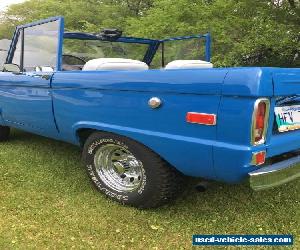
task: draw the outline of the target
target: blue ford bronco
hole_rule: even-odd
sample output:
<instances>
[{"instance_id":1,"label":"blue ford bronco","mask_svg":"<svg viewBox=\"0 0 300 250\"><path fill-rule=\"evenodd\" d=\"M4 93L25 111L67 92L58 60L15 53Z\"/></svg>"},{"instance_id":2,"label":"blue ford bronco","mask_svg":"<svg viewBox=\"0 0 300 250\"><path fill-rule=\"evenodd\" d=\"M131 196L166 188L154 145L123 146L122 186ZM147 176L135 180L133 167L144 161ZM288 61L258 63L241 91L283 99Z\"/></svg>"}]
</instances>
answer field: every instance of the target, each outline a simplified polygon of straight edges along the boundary
<instances>
[{"instance_id":1,"label":"blue ford bronco","mask_svg":"<svg viewBox=\"0 0 300 250\"><path fill-rule=\"evenodd\" d=\"M210 61L210 34L158 40L128 37L123 37L121 31L114 29L106 29L98 33L65 32L63 17L55 17L17 27L8 48L0 48L0 141L7 141L11 127L81 146L83 151L83 160L91 180L99 191L118 202L141 208L157 207L175 198L184 183L184 175L232 183L238 183L248 179L251 187L255 190L270 188L290 181L300 176L300 69L251 67L237 68L214 68Z\"/></svg>"}]
</instances>

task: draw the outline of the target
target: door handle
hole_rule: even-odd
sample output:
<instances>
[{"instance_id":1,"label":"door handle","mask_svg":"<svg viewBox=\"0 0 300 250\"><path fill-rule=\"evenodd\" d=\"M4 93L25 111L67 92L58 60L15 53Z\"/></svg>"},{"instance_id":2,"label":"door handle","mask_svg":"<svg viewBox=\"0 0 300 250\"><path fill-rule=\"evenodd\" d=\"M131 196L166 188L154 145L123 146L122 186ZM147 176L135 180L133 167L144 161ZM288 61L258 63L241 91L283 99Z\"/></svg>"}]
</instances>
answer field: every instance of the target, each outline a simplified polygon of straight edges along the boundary
<instances>
[{"instance_id":1,"label":"door handle","mask_svg":"<svg viewBox=\"0 0 300 250\"><path fill-rule=\"evenodd\" d=\"M47 74L41 75L43 74L33 74L29 76L36 78L41 78L45 80L49 80L51 77L50 73L49 75Z\"/></svg>"}]
</instances>

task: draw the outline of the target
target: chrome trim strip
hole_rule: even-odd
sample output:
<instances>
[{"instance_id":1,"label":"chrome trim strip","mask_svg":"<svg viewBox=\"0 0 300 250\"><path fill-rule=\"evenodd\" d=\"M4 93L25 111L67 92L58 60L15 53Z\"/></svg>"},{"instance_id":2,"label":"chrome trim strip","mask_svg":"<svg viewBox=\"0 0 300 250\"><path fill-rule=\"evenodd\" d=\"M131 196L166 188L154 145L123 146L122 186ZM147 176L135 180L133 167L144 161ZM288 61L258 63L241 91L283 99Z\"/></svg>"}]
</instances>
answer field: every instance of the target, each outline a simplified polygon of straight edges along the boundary
<instances>
[{"instance_id":1,"label":"chrome trim strip","mask_svg":"<svg viewBox=\"0 0 300 250\"><path fill-rule=\"evenodd\" d=\"M265 143L266 139L266 135L268 128L268 124L270 112L270 103L269 99L265 98L260 98L256 100L254 106L254 110L252 116L251 134L251 144L255 146L260 145ZM266 112L264 124L264 132L261 140L257 142L255 142L254 128L254 124L258 108L258 106L260 102L265 102L266 106Z\"/></svg>"},{"instance_id":2,"label":"chrome trim strip","mask_svg":"<svg viewBox=\"0 0 300 250\"><path fill-rule=\"evenodd\" d=\"M275 187L291 181L295 179L300 177L300 155L296 156L287 160L276 163L259 169L248 174L249 176L250 187L255 191L262 190Z\"/></svg>"}]
</instances>

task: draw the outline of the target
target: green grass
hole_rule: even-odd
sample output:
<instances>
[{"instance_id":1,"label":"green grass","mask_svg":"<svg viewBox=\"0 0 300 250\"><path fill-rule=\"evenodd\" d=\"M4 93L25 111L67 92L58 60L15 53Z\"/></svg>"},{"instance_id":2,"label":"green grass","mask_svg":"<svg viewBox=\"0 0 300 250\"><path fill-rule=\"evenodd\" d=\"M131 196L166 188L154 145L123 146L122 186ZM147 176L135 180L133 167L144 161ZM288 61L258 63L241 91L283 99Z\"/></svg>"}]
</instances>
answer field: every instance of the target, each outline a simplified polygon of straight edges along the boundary
<instances>
[{"instance_id":1,"label":"green grass","mask_svg":"<svg viewBox=\"0 0 300 250\"><path fill-rule=\"evenodd\" d=\"M134 208L122 206L107 199L96 191L91 184L80 161L80 149L71 145L14 130L10 142L0 143L0 249L36 249L53 248L60 249L68 248L85 249L89 248L102 249L191 249L191 238L193 234L292 234L297 237L294 247L300 249L299 233L300 211L300 182L297 180L277 189L254 193L245 185L229 185L214 183L206 192L198 193L193 188L193 183L189 183L185 192L174 204L165 206L155 210L138 210Z\"/></svg>"}]
</instances>

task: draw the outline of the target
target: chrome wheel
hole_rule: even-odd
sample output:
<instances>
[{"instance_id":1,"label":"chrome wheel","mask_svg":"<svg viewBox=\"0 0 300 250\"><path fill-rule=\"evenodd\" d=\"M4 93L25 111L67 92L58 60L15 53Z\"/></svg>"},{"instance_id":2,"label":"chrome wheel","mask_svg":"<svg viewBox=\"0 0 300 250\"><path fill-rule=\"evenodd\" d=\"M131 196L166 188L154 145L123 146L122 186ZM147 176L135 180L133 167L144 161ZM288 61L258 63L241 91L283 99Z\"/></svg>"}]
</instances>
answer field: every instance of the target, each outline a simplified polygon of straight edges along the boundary
<instances>
[{"instance_id":1,"label":"chrome wheel","mask_svg":"<svg viewBox=\"0 0 300 250\"><path fill-rule=\"evenodd\" d=\"M116 191L121 192L131 192L137 190L141 186L143 178L144 172L143 165L129 150L122 146L115 144L107 144L100 147L96 152L94 158L94 163L96 171L100 179L110 188Z\"/></svg>"}]
</instances>

